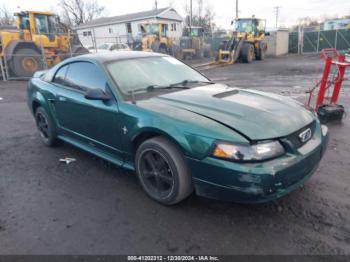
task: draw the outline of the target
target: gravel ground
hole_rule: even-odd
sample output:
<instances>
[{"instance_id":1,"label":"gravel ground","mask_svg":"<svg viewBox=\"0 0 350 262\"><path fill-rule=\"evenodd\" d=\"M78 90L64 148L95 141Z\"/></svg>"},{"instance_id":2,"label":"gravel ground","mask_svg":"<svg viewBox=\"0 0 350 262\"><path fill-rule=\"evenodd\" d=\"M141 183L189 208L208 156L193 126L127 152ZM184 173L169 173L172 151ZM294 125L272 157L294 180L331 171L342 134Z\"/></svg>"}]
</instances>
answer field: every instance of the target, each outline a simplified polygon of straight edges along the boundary
<instances>
[{"instance_id":1,"label":"gravel ground","mask_svg":"<svg viewBox=\"0 0 350 262\"><path fill-rule=\"evenodd\" d=\"M347 117L342 124L330 125L331 139L329 148L317 172L303 188L276 202L260 205L244 205L208 200L193 196L175 207L164 207L152 201L145 196L137 182L136 176L68 145L53 149L47 148L41 143L32 118L25 103L25 92L26 82L0 82L0 254L188 254L350 254L350 137L350 121ZM202 71L216 81L241 87L258 89L287 95L303 101L307 98L305 91L314 84L322 69L322 62L319 58L291 56L257 62L250 65L239 64ZM347 82L341 95L343 104L348 108L350 97L349 86ZM76 158L77 162L67 165L58 161L66 156Z\"/></svg>"}]
</instances>

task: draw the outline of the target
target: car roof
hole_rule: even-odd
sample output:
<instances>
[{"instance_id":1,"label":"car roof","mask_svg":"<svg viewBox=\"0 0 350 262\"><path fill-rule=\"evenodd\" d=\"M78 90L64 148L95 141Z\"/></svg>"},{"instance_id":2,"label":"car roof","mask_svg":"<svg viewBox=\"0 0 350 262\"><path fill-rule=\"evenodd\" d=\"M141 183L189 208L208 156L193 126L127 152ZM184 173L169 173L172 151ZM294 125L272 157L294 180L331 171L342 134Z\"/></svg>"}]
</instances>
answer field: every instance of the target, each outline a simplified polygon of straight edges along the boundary
<instances>
[{"instance_id":1,"label":"car roof","mask_svg":"<svg viewBox=\"0 0 350 262\"><path fill-rule=\"evenodd\" d=\"M46 81L51 81L58 69L65 65L75 62L85 61L90 62L97 62L101 64L110 62L114 62L120 60L135 59L139 58L156 57L163 57L168 55L157 53L152 52L132 51L114 51L116 52L96 53L92 53L78 56L70 58L58 64L46 72L45 77Z\"/></svg>"},{"instance_id":2,"label":"car roof","mask_svg":"<svg viewBox=\"0 0 350 262\"><path fill-rule=\"evenodd\" d=\"M94 60L101 63L111 62L121 60L140 58L155 57L168 56L163 54L151 52L133 51L114 51L116 52L100 53L94 53L78 56L68 60L71 60L69 62L85 60Z\"/></svg>"}]
</instances>

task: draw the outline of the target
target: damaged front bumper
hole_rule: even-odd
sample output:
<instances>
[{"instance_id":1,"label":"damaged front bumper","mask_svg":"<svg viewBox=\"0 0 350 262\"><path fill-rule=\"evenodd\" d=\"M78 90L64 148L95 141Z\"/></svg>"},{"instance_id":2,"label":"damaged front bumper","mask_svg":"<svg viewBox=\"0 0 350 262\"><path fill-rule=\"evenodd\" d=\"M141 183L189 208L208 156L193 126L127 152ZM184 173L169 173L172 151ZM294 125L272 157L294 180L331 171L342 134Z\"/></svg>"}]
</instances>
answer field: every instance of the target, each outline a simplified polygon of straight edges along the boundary
<instances>
[{"instance_id":1,"label":"damaged front bumper","mask_svg":"<svg viewBox=\"0 0 350 262\"><path fill-rule=\"evenodd\" d=\"M316 170L323 155L327 147L329 136L327 127L318 126L313 137L308 143L301 147L288 152L283 156L273 160L260 163L246 163L246 164L230 162L223 160L208 157L202 160L197 160L189 158L187 160L192 171L193 181L197 195L215 199L244 203L261 203L271 201L287 195L292 191L302 186L313 174Z\"/></svg>"}]
</instances>

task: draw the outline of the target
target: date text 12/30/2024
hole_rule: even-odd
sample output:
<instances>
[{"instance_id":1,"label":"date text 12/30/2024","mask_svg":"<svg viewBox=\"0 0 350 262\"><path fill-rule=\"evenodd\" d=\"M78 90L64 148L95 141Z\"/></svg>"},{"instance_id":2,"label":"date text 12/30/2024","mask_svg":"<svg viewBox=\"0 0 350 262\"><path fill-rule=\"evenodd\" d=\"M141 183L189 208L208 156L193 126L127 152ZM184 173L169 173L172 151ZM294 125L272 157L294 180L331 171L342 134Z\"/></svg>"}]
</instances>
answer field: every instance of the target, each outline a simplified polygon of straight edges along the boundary
<instances>
[{"instance_id":1,"label":"date text 12/30/2024","mask_svg":"<svg viewBox=\"0 0 350 262\"><path fill-rule=\"evenodd\" d=\"M128 261L220 261L220 259L218 257L214 256L208 256L203 255L199 256L128 256Z\"/></svg>"}]
</instances>

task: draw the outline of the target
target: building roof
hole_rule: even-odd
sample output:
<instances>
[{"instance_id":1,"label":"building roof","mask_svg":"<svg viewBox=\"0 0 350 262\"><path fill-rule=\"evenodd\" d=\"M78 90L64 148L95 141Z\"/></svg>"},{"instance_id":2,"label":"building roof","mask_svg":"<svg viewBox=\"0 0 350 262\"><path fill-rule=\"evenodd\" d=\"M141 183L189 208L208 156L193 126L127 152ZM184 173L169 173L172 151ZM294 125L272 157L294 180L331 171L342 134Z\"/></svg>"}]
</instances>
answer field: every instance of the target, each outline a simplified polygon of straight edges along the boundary
<instances>
[{"instance_id":1,"label":"building roof","mask_svg":"<svg viewBox=\"0 0 350 262\"><path fill-rule=\"evenodd\" d=\"M177 12L172 8L168 7L166 8L154 9L152 10L140 12L129 14L117 16L109 17L104 17L92 20L76 27L76 29L79 29L88 28L106 25L115 24L126 22L129 22L139 20L159 17L161 14L167 11L173 11Z\"/></svg>"}]
</instances>

